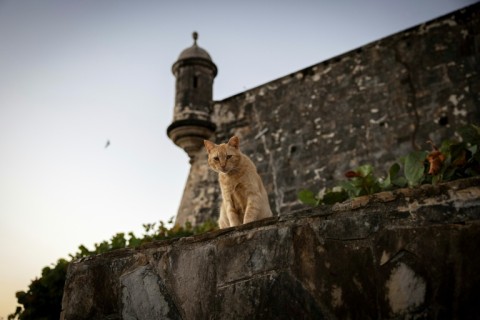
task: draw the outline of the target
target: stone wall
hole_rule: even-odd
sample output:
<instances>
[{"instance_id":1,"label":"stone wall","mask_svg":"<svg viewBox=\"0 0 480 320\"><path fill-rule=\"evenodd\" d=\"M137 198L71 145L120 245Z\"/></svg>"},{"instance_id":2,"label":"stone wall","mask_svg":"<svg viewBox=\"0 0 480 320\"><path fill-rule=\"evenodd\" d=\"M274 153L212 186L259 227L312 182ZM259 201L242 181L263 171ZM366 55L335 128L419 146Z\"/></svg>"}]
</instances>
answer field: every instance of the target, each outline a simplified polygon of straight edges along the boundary
<instances>
[{"instance_id":1,"label":"stone wall","mask_svg":"<svg viewBox=\"0 0 480 320\"><path fill-rule=\"evenodd\" d=\"M364 163L372 163L380 175L396 159L419 147L427 149L426 140L430 139L436 143L455 137L455 129L467 123L480 123L480 3L372 43L360 48L215 103L212 118L218 128L213 139L218 143L227 141L231 135L236 134L241 138L241 147L255 162L266 186L274 213L282 214L298 207L297 193L300 188L320 189L342 178L344 172ZM195 156L176 220L181 224L188 220L197 223L218 216L218 207L221 200L215 174L209 171L205 159L206 155L203 151Z\"/></svg>"},{"instance_id":2,"label":"stone wall","mask_svg":"<svg viewBox=\"0 0 480 320\"><path fill-rule=\"evenodd\" d=\"M480 254L480 177L433 186L427 185L413 189L404 189L362 197L336 205L304 210L234 228L225 229L197 236L162 242L154 242L137 249L119 250L73 262L69 266L63 300L61 320L96 319L415 319L479 319L478 296L480 289Z\"/></svg>"}]
</instances>

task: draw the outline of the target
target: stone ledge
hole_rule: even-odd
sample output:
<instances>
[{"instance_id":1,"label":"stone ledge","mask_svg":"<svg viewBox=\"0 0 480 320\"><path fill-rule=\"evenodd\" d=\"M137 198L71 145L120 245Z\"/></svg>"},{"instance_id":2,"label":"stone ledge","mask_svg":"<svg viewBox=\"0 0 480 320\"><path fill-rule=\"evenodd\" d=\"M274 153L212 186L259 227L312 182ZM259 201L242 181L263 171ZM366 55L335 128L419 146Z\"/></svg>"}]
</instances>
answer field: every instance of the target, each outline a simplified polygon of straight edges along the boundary
<instances>
[{"instance_id":1,"label":"stone ledge","mask_svg":"<svg viewBox=\"0 0 480 320\"><path fill-rule=\"evenodd\" d=\"M321 319L366 318L439 318L464 318L478 313L475 299L480 289L480 257L477 249L480 244L480 177L437 185L398 190L355 199L336 205L298 211L288 215L267 219L238 227L220 230L197 236L151 243L137 249L123 249L73 262L69 267L63 300L62 319L268 319L316 318Z\"/></svg>"}]
</instances>

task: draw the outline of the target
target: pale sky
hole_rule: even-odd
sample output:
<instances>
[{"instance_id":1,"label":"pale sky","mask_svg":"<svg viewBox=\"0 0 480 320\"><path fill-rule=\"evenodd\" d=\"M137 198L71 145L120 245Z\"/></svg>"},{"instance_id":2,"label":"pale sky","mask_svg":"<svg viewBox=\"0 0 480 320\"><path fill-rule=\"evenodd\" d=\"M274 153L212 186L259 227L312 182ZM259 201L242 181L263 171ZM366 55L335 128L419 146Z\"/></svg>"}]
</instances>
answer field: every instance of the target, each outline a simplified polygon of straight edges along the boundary
<instances>
[{"instance_id":1,"label":"pale sky","mask_svg":"<svg viewBox=\"0 0 480 320\"><path fill-rule=\"evenodd\" d=\"M209 52L219 71L214 83L214 99L219 100L278 78L475 2L467 0L316 0L243 1L121 0L21 0L0 0L0 258L0 320L16 309L15 291L27 289L32 279L40 276L41 269L75 252L81 243L92 249L94 244L109 239L116 233L133 231L140 236L143 224L167 220L176 214L189 168L187 155L167 138L166 129L172 119L175 80L170 70L181 51L192 44L191 32L199 32L198 44ZM107 139L112 144L105 149Z\"/></svg>"}]
</instances>

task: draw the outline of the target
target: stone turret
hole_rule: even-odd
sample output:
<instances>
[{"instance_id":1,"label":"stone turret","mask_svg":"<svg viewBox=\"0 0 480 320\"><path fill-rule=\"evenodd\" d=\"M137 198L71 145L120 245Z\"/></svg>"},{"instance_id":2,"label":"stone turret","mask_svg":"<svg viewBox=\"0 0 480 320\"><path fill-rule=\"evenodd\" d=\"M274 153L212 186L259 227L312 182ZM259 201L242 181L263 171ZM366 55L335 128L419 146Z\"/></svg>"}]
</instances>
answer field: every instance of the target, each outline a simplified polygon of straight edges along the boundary
<instances>
[{"instance_id":1,"label":"stone turret","mask_svg":"<svg viewBox=\"0 0 480 320\"><path fill-rule=\"evenodd\" d=\"M198 32L193 32L193 38L194 42L192 46L182 51L177 60L172 67L172 71L176 78L176 90L173 123L167 128L167 133L170 139L177 145L186 151L192 162L195 153L202 148L204 139L208 139L215 132L216 126L211 120L212 107L213 85L214 78L217 74L217 68L207 51L197 45L198 36Z\"/></svg>"},{"instance_id":2,"label":"stone turret","mask_svg":"<svg viewBox=\"0 0 480 320\"><path fill-rule=\"evenodd\" d=\"M167 129L168 136L175 144L185 150L189 157L191 166L189 176L177 214L176 223L183 226L188 220L193 224L201 223L212 216L212 210L201 212L197 209L205 207L205 202L198 199L204 199L199 195L204 194L210 199L215 199L211 194L216 192L216 188L206 188L214 182L209 180L208 167L204 152L202 158L203 140L212 138L217 126L212 122L213 104L213 82L217 72L217 68L207 51L197 45L198 33L194 31L193 36L194 41L192 46L183 50L172 67L172 71L176 79L175 103L173 121ZM208 206L212 209L215 205L212 201Z\"/></svg>"}]
</instances>

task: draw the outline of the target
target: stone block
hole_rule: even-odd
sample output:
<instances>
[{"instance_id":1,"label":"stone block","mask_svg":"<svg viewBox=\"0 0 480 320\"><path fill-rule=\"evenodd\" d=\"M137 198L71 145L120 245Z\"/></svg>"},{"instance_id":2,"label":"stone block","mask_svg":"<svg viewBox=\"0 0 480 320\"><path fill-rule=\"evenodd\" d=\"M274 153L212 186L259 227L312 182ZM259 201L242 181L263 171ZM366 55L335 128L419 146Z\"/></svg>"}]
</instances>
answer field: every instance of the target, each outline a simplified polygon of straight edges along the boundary
<instances>
[{"instance_id":1,"label":"stone block","mask_svg":"<svg viewBox=\"0 0 480 320\"><path fill-rule=\"evenodd\" d=\"M311 294L303 288L301 284L287 272L279 272L273 271L273 272L250 278L244 281L240 281L230 285L219 288L216 300L218 313L216 315L218 319L324 319L328 319L322 312Z\"/></svg>"},{"instance_id":2,"label":"stone block","mask_svg":"<svg viewBox=\"0 0 480 320\"><path fill-rule=\"evenodd\" d=\"M225 238L218 242L216 250L217 282L219 286L238 281L279 268L287 268L292 262L292 255L291 236L289 228L282 227L278 228L259 229L248 232L236 234Z\"/></svg>"},{"instance_id":3,"label":"stone block","mask_svg":"<svg viewBox=\"0 0 480 320\"><path fill-rule=\"evenodd\" d=\"M121 299L122 305L122 319L128 320L153 319L182 319L165 286L160 278L148 266L140 266L132 271L121 275L120 282L122 289Z\"/></svg>"}]
</instances>

